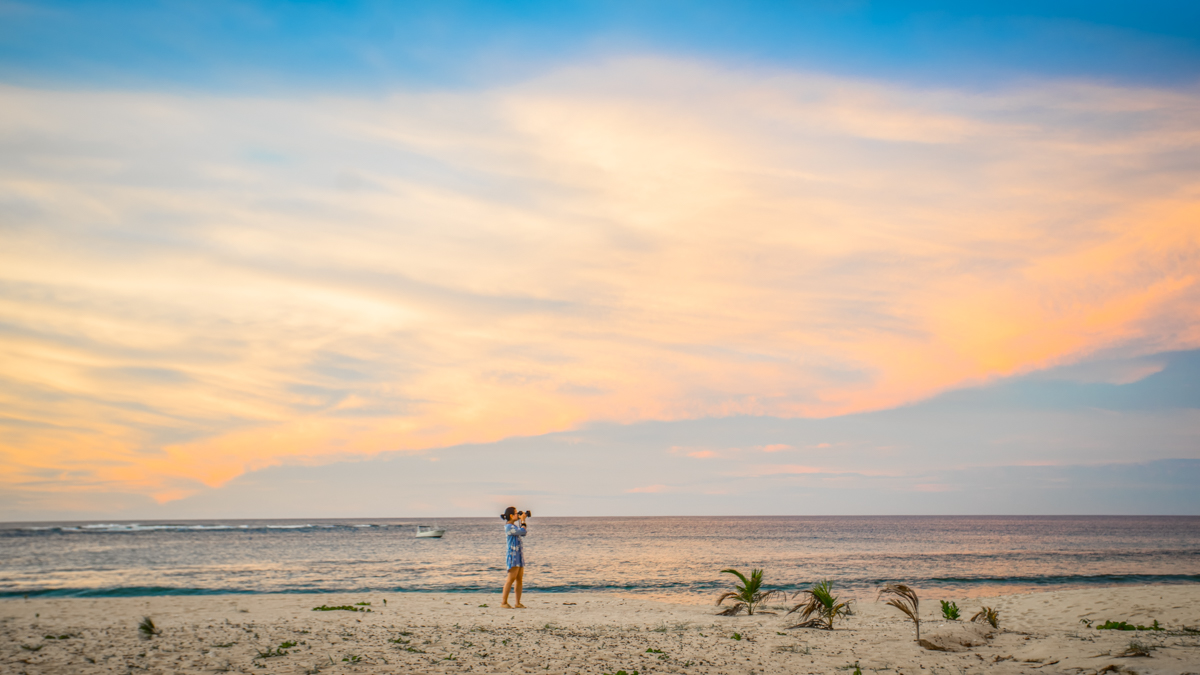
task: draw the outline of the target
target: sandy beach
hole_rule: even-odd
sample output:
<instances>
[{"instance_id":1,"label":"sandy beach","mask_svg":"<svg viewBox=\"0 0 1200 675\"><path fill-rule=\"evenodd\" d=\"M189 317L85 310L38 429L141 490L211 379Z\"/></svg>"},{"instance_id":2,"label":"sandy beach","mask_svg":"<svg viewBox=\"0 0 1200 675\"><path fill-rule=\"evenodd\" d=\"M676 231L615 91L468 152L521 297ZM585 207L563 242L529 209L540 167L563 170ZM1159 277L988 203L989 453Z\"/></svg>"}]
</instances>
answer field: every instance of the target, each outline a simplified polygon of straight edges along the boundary
<instances>
[{"instance_id":1,"label":"sandy beach","mask_svg":"<svg viewBox=\"0 0 1200 675\"><path fill-rule=\"evenodd\" d=\"M526 610L499 609L499 594L403 593L396 594L248 595L82 599L8 599L0 602L2 668L5 673L184 673L199 672L289 673L344 672L415 673L740 673L853 673L856 663L862 672L915 673L1200 673L1200 635L1184 629L1200 627L1200 585L1085 589L956 600L968 618L983 603L1000 611L1000 630L940 618L938 598L922 599L922 638L953 651L934 651L915 642L912 623L897 610L864 596L855 603L855 615L842 620L833 631L786 628L796 621L782 613L717 617L712 606L601 594L526 594ZM1164 632L1099 630L1082 625L1081 619L1164 625ZM162 633L151 638L142 638L137 625L148 615ZM1149 649L1150 656L1122 656L1135 640ZM314 611L313 607L341 605L372 611Z\"/></svg>"}]
</instances>

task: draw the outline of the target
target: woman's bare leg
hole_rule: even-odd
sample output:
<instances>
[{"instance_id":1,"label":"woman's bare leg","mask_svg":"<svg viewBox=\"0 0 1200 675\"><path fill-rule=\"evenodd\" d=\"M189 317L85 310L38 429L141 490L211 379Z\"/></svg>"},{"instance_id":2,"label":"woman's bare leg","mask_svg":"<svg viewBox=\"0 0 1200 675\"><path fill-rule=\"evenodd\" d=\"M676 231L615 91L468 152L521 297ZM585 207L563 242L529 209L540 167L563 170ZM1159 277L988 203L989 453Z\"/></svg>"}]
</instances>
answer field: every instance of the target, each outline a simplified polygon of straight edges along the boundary
<instances>
[{"instance_id":1,"label":"woman's bare leg","mask_svg":"<svg viewBox=\"0 0 1200 675\"><path fill-rule=\"evenodd\" d=\"M526 608L521 602L521 597L523 589L523 577L524 567L518 567L517 570L516 581L515 598L516 602L515 607L518 608Z\"/></svg>"},{"instance_id":2,"label":"woman's bare leg","mask_svg":"<svg viewBox=\"0 0 1200 675\"><path fill-rule=\"evenodd\" d=\"M503 588L502 597L502 607L507 608L512 608L508 603L509 594L514 582L519 578L520 571L524 568L514 567L509 569ZM519 605L520 591L520 587L518 584L517 597L517 601Z\"/></svg>"}]
</instances>

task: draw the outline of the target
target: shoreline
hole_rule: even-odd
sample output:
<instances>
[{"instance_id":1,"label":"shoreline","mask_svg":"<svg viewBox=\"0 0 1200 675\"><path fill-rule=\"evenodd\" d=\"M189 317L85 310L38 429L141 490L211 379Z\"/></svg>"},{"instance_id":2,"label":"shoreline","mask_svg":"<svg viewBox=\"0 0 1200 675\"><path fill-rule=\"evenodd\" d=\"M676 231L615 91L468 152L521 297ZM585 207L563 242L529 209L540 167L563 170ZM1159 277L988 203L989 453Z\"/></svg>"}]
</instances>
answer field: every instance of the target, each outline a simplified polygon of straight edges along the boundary
<instances>
[{"instance_id":1,"label":"shoreline","mask_svg":"<svg viewBox=\"0 0 1200 675\"><path fill-rule=\"evenodd\" d=\"M718 616L711 602L684 603L608 593L525 593L526 610L501 610L499 593L380 592L0 599L0 655L7 671L29 673L186 672L307 673L322 672L441 673L464 672L618 673L828 673L858 663L863 672L914 673L932 668L952 672L1037 673L1092 673L1113 665L1107 672L1174 673L1200 672L1200 634L1184 634L1182 627L1200 628L1200 584L1119 586L1012 594L980 599L928 595L921 598L922 639L959 651L932 651L915 642L913 624L896 609L859 597L853 616L838 620L835 631L790 628L795 615ZM1000 630L940 619L939 599L956 601L967 619L982 603L1000 611ZM1080 623L1080 619L1151 624L1155 619L1170 630L1161 632L1096 630ZM163 633L150 639L139 638L137 624L148 615ZM1132 640L1151 647L1150 657L1120 657ZM312 611L321 605L371 611Z\"/></svg>"},{"instance_id":2,"label":"shoreline","mask_svg":"<svg viewBox=\"0 0 1200 675\"><path fill-rule=\"evenodd\" d=\"M160 592L142 593L139 586L128 589L54 589L43 589L27 591L10 591L0 594L0 601L30 599L60 599L64 600L162 598L218 598L222 597L351 595L355 594L404 595L444 594L454 596L491 595L501 586L498 581L494 588L459 590L455 589L277 590L266 591L230 589L172 588ZM947 598L958 598L973 601L1030 594L1124 588L1200 587L1200 579L1169 579L1161 581L1116 583L1099 581L1091 584L1035 584L981 583L969 586L923 587L924 592ZM537 587L530 583L527 593L550 594L582 594L646 599L660 602L690 605L705 605L709 596L717 596L723 589L662 592L647 590L616 589L562 590L557 587ZM839 587L840 592L858 601L874 596L884 583L880 583L866 590L860 586ZM790 594L800 589L781 589Z\"/></svg>"}]
</instances>

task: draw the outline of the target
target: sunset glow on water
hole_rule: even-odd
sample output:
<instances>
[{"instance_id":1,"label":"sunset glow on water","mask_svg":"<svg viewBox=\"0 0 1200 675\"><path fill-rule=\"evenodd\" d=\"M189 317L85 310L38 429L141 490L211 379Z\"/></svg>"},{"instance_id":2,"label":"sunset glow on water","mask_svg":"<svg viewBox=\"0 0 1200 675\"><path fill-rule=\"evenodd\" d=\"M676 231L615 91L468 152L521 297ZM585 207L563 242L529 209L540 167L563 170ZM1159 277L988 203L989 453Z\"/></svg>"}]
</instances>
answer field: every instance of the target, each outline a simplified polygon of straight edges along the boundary
<instances>
[{"instance_id":1,"label":"sunset glow on water","mask_svg":"<svg viewBox=\"0 0 1200 675\"><path fill-rule=\"evenodd\" d=\"M1200 518L1106 517L717 518L534 518L526 542L526 587L531 593L580 591L630 594L704 604L730 583L724 568L764 568L770 587L794 591L826 578L860 598L868 598L885 582L908 583L925 593L961 597L1118 584L1200 582L1195 562L1200 554ZM0 595L109 596L378 591L495 592L504 575L504 534L497 519L438 519L448 531L443 539L415 539L415 521L389 519L320 521L220 521L173 523L90 523L11 526L0 529Z\"/></svg>"}]
</instances>

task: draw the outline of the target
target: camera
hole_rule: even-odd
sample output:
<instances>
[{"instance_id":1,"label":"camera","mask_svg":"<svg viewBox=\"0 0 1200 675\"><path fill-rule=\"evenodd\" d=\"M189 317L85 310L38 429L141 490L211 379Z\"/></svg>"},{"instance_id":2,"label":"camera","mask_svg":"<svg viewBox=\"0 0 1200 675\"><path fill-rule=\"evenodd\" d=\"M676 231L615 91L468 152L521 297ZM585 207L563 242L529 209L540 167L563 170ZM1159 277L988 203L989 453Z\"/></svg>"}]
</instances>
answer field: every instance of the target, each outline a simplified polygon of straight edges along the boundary
<instances>
[{"instance_id":1,"label":"camera","mask_svg":"<svg viewBox=\"0 0 1200 675\"><path fill-rule=\"evenodd\" d=\"M520 511L516 514L520 517L522 516L525 517L532 517L532 511Z\"/></svg>"}]
</instances>

